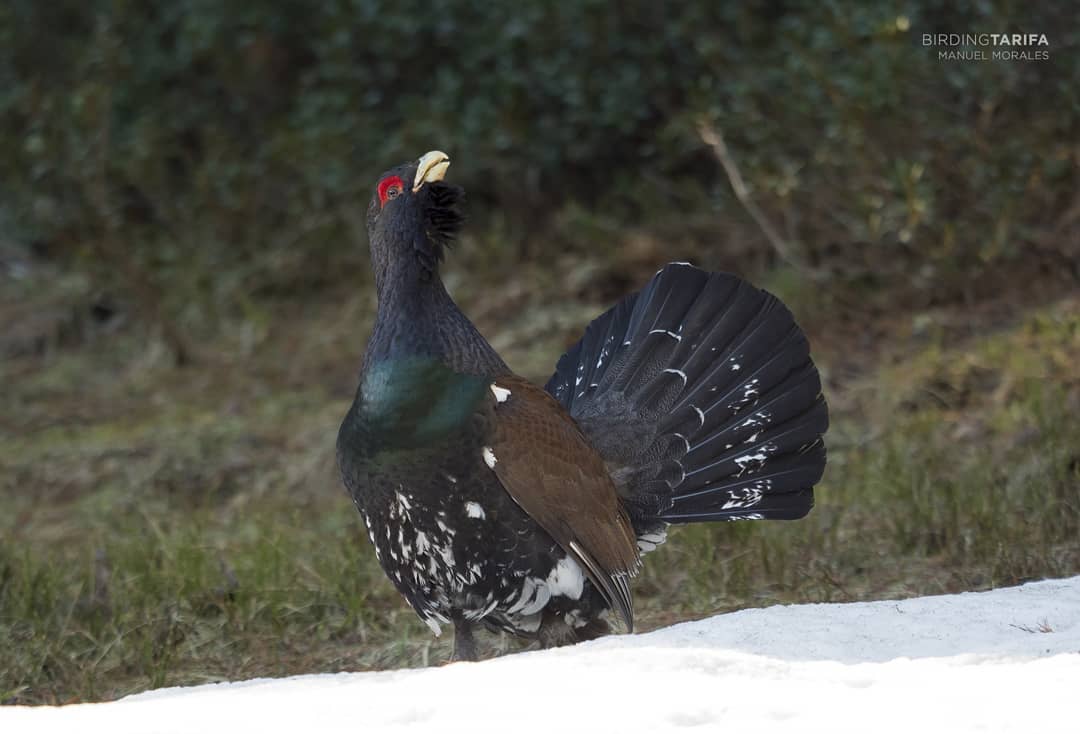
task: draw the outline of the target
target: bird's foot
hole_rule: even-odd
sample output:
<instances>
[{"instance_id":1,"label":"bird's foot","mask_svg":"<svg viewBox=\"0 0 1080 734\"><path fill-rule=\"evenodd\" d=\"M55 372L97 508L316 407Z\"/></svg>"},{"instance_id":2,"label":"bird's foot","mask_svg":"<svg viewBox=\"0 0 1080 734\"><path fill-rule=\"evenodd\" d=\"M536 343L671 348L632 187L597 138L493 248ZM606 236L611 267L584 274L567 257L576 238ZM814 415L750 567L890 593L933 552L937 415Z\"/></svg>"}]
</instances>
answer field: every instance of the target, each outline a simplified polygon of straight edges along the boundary
<instances>
[{"instance_id":1,"label":"bird's foot","mask_svg":"<svg viewBox=\"0 0 1080 734\"><path fill-rule=\"evenodd\" d=\"M477 648L473 633L473 627L470 623L459 620L454 620L454 627L455 632L454 639L454 650L449 662L454 662L465 661L474 662L478 660Z\"/></svg>"}]
</instances>

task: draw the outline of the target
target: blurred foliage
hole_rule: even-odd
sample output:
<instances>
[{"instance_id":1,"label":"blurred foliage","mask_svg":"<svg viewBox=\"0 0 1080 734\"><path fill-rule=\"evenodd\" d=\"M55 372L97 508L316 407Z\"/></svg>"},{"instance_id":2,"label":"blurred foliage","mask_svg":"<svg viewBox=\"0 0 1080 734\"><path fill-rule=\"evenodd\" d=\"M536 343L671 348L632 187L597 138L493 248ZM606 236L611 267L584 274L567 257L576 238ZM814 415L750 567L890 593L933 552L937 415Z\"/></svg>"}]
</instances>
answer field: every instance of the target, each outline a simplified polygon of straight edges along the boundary
<instances>
[{"instance_id":1,"label":"blurred foliage","mask_svg":"<svg viewBox=\"0 0 1080 734\"><path fill-rule=\"evenodd\" d=\"M732 197L726 180L694 131L701 118L722 129L756 198L826 274L868 278L909 273L928 290L953 273L1016 258L1032 247L1058 249L1075 234L1080 130L1080 31L1067 4L921 0L899 13L886 5L760 1L749 3L562 2L492 3L473 0L216 3L199 0L9 1L0 8L0 151L0 228L55 257L89 270L100 288L118 288L154 318L167 318L178 333L265 294L306 290L338 279L358 256L354 237L376 173L437 146L452 154L455 178L471 192L473 218L519 258L538 252L526 240L596 217L621 229L702 212L740 225L726 234L761 239ZM919 42L921 33L1018 30L1048 33L1049 62L948 62Z\"/></svg>"}]
</instances>

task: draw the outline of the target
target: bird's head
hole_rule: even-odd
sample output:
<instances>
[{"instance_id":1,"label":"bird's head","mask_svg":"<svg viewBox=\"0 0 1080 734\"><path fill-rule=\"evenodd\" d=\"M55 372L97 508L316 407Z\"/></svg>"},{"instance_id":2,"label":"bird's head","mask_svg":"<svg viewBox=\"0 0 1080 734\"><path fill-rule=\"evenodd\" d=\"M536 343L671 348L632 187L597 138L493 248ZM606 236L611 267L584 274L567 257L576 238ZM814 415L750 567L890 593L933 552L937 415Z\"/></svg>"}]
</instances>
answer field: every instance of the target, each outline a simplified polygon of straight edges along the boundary
<instances>
[{"instance_id":1,"label":"bird's head","mask_svg":"<svg viewBox=\"0 0 1080 734\"><path fill-rule=\"evenodd\" d=\"M428 281L434 276L448 246L453 242L463 221L460 207L464 194L462 189L444 182L445 173L450 163L449 157L441 151L430 151L416 161L403 164L387 171L378 178L368 211L367 224L371 253L377 280L383 280L391 272Z\"/></svg>"}]
</instances>

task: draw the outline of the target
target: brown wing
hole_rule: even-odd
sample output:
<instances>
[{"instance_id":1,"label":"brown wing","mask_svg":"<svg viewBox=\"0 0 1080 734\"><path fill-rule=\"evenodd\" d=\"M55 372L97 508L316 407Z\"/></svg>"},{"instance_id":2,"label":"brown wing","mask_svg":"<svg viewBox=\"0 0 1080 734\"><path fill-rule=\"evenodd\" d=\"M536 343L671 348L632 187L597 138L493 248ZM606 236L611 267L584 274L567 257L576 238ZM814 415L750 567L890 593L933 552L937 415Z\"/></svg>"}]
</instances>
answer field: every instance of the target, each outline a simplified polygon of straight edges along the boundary
<instances>
[{"instance_id":1,"label":"brown wing","mask_svg":"<svg viewBox=\"0 0 1080 734\"><path fill-rule=\"evenodd\" d=\"M495 378L490 395L494 412L494 428L489 453L486 447L484 458L516 503L548 532L559 545L579 563L613 609L619 613L629 630L633 630L633 608L628 579L641 567L635 534L605 465L564 408L541 388L513 374Z\"/></svg>"}]
</instances>

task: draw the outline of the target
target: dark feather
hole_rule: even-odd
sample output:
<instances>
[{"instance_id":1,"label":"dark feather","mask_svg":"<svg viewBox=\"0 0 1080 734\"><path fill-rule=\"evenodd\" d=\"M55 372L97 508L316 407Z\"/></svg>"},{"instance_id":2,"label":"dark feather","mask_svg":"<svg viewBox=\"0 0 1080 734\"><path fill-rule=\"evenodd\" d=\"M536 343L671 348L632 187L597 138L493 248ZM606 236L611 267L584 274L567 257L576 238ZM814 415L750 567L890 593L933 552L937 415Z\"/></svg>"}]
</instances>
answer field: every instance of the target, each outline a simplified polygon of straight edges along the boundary
<instances>
[{"instance_id":1,"label":"dark feather","mask_svg":"<svg viewBox=\"0 0 1080 734\"><path fill-rule=\"evenodd\" d=\"M519 377L509 375L495 379L495 384L508 391L508 397L501 403L494 401L494 430L491 438L495 473L510 497L568 553L575 557L610 606L620 614L628 629L633 630L633 609L628 580L639 569L640 561L633 529L603 462L571 419L552 397L538 387Z\"/></svg>"},{"instance_id":2,"label":"dark feather","mask_svg":"<svg viewBox=\"0 0 1080 734\"><path fill-rule=\"evenodd\" d=\"M438 264L442 262L445 256L445 251L454 244L465 219L461 208L464 202L464 192L463 188L440 182L426 184L421 193L425 198L423 236L418 236L414 243L417 254L426 270L434 272Z\"/></svg>"},{"instance_id":3,"label":"dark feather","mask_svg":"<svg viewBox=\"0 0 1080 734\"><path fill-rule=\"evenodd\" d=\"M804 516L813 505L812 486L820 479L826 459L822 436L828 425L827 409L806 339L786 307L775 297L732 275L705 272L685 264L672 264L663 268L641 292L630 296L590 324L584 337L562 358L546 389L568 409L607 463L639 533L649 531L658 521L677 522L729 519L789 519Z\"/></svg>"}]
</instances>

